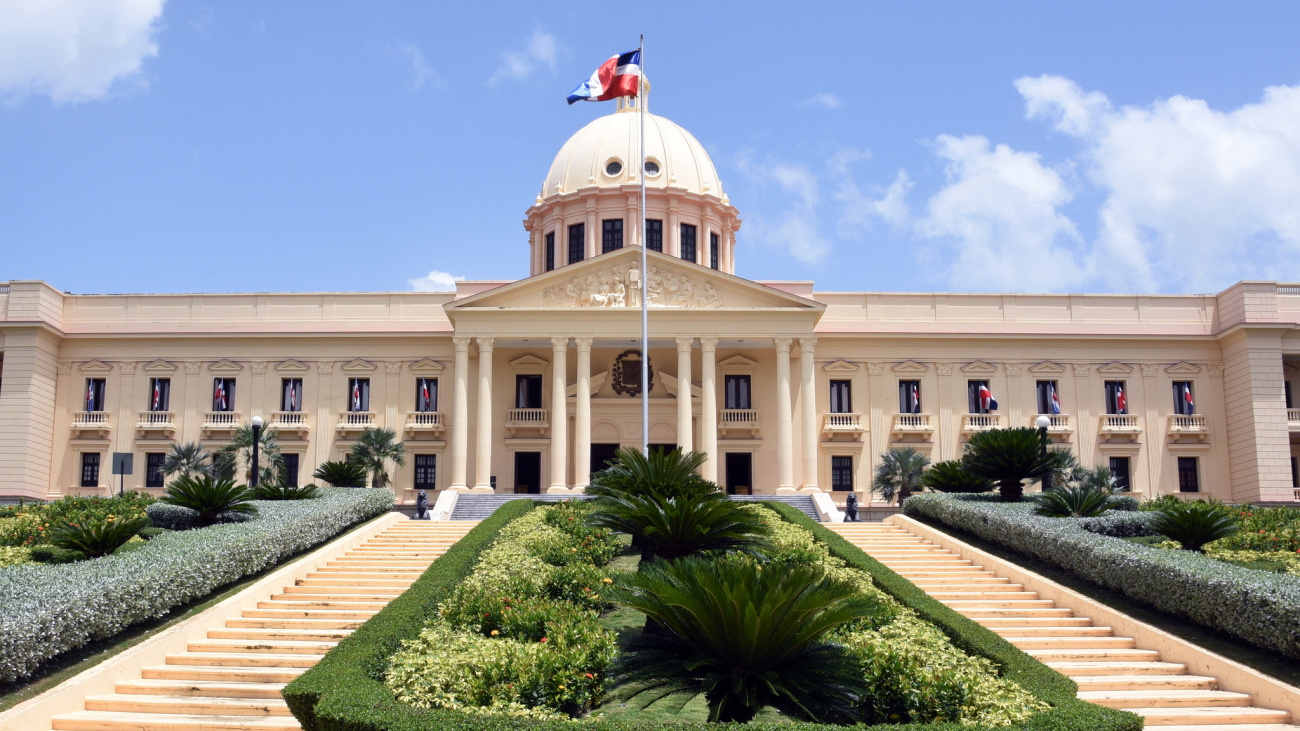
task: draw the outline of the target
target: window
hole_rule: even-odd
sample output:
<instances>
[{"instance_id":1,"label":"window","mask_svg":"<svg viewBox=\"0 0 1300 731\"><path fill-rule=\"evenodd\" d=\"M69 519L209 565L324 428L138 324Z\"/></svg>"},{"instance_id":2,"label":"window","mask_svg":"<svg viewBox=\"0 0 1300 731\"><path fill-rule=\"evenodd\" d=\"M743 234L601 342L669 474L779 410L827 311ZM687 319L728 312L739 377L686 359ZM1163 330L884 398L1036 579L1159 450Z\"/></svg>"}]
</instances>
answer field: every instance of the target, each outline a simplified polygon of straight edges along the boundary
<instances>
[{"instance_id":1,"label":"window","mask_svg":"<svg viewBox=\"0 0 1300 731\"><path fill-rule=\"evenodd\" d=\"M1178 457L1178 469L1179 491L1192 493L1199 492L1198 465L1198 457Z\"/></svg>"},{"instance_id":2,"label":"window","mask_svg":"<svg viewBox=\"0 0 1300 731\"><path fill-rule=\"evenodd\" d=\"M900 413L909 414L917 414L921 413L920 393L920 381L914 380L899 380L899 393Z\"/></svg>"},{"instance_id":3,"label":"window","mask_svg":"<svg viewBox=\"0 0 1300 731\"><path fill-rule=\"evenodd\" d=\"M987 414L992 410L996 409L996 402L992 397L988 382L984 380L968 380L968 414ZM987 399L984 394L988 394Z\"/></svg>"},{"instance_id":4,"label":"window","mask_svg":"<svg viewBox=\"0 0 1300 731\"><path fill-rule=\"evenodd\" d=\"M725 375L724 380L724 409L739 409L746 410L751 409L751 380L749 375Z\"/></svg>"},{"instance_id":5,"label":"window","mask_svg":"<svg viewBox=\"0 0 1300 731\"><path fill-rule=\"evenodd\" d=\"M99 487L100 453L89 452L81 454L81 476L80 487Z\"/></svg>"},{"instance_id":6,"label":"window","mask_svg":"<svg viewBox=\"0 0 1300 731\"><path fill-rule=\"evenodd\" d=\"M92 412L99 412L104 410L105 406L105 379L101 378L86 378L85 407L85 411Z\"/></svg>"},{"instance_id":7,"label":"window","mask_svg":"<svg viewBox=\"0 0 1300 731\"><path fill-rule=\"evenodd\" d=\"M543 408L542 399L542 375L516 375L516 408L527 408L534 409Z\"/></svg>"},{"instance_id":8,"label":"window","mask_svg":"<svg viewBox=\"0 0 1300 731\"><path fill-rule=\"evenodd\" d=\"M715 270L719 270L719 236L715 233L710 233L710 267Z\"/></svg>"},{"instance_id":9,"label":"window","mask_svg":"<svg viewBox=\"0 0 1300 731\"><path fill-rule=\"evenodd\" d=\"M1036 387L1037 393L1038 414L1045 414L1049 415L1062 413L1057 380L1039 380Z\"/></svg>"},{"instance_id":10,"label":"window","mask_svg":"<svg viewBox=\"0 0 1300 731\"><path fill-rule=\"evenodd\" d=\"M302 402L303 390L302 379L298 378L286 378L282 380L282 394L280 410L284 412L300 412L302 409Z\"/></svg>"},{"instance_id":11,"label":"window","mask_svg":"<svg viewBox=\"0 0 1300 731\"><path fill-rule=\"evenodd\" d=\"M348 408L349 412L369 412L370 382L368 378L348 378Z\"/></svg>"},{"instance_id":12,"label":"window","mask_svg":"<svg viewBox=\"0 0 1300 731\"><path fill-rule=\"evenodd\" d=\"M1195 414L1195 409L1192 386L1192 382L1188 381L1176 381L1172 383L1173 388L1174 410L1176 414L1187 415Z\"/></svg>"},{"instance_id":13,"label":"window","mask_svg":"<svg viewBox=\"0 0 1300 731\"><path fill-rule=\"evenodd\" d=\"M414 458L414 489L419 490L436 490L436 455L426 454L417 454Z\"/></svg>"},{"instance_id":14,"label":"window","mask_svg":"<svg viewBox=\"0 0 1300 731\"><path fill-rule=\"evenodd\" d=\"M853 460L851 456L831 456L831 483L833 491L853 491Z\"/></svg>"},{"instance_id":15,"label":"window","mask_svg":"<svg viewBox=\"0 0 1300 731\"><path fill-rule=\"evenodd\" d=\"M660 171L660 166L656 161L647 159L644 164L644 170L646 175L652 177L657 175Z\"/></svg>"},{"instance_id":16,"label":"window","mask_svg":"<svg viewBox=\"0 0 1300 731\"><path fill-rule=\"evenodd\" d=\"M283 465L280 477L282 484L289 487L299 487L300 454L294 453L282 453Z\"/></svg>"},{"instance_id":17,"label":"window","mask_svg":"<svg viewBox=\"0 0 1300 731\"><path fill-rule=\"evenodd\" d=\"M662 239L663 237L663 231L662 220L646 219L646 244L648 249L659 252L663 251Z\"/></svg>"},{"instance_id":18,"label":"window","mask_svg":"<svg viewBox=\"0 0 1300 731\"><path fill-rule=\"evenodd\" d=\"M1300 461L1294 456L1290 458L1292 482L1294 488L1300 488Z\"/></svg>"},{"instance_id":19,"label":"window","mask_svg":"<svg viewBox=\"0 0 1300 731\"><path fill-rule=\"evenodd\" d=\"M1124 381L1104 381L1106 408L1106 413L1112 415L1120 415L1128 413L1128 405Z\"/></svg>"},{"instance_id":20,"label":"window","mask_svg":"<svg viewBox=\"0 0 1300 731\"><path fill-rule=\"evenodd\" d=\"M680 256L681 259L693 262L697 261L696 252L696 226L689 224L680 224L681 251Z\"/></svg>"},{"instance_id":21,"label":"window","mask_svg":"<svg viewBox=\"0 0 1300 731\"><path fill-rule=\"evenodd\" d=\"M568 227L568 245L569 250L568 255L568 263L570 264L582 261L585 257L585 224L580 223Z\"/></svg>"},{"instance_id":22,"label":"window","mask_svg":"<svg viewBox=\"0 0 1300 731\"><path fill-rule=\"evenodd\" d=\"M554 232L550 232L545 235L544 271L552 271L555 267L555 236Z\"/></svg>"},{"instance_id":23,"label":"window","mask_svg":"<svg viewBox=\"0 0 1300 731\"><path fill-rule=\"evenodd\" d=\"M170 392L170 379L166 378L151 378L149 390L149 410L155 412L165 412L169 411Z\"/></svg>"},{"instance_id":24,"label":"window","mask_svg":"<svg viewBox=\"0 0 1300 731\"><path fill-rule=\"evenodd\" d=\"M623 248L623 219L609 219L602 221L602 253L608 253Z\"/></svg>"},{"instance_id":25,"label":"window","mask_svg":"<svg viewBox=\"0 0 1300 731\"><path fill-rule=\"evenodd\" d=\"M623 167L621 162L617 160L610 160L605 167L605 172L607 176L616 177L622 172Z\"/></svg>"},{"instance_id":26,"label":"window","mask_svg":"<svg viewBox=\"0 0 1300 731\"><path fill-rule=\"evenodd\" d=\"M1109 468L1115 480L1115 490L1118 492L1131 492L1130 457L1109 457Z\"/></svg>"},{"instance_id":27,"label":"window","mask_svg":"<svg viewBox=\"0 0 1300 731\"><path fill-rule=\"evenodd\" d=\"M214 378L213 403L212 410L215 412L234 412L236 379L232 378Z\"/></svg>"},{"instance_id":28,"label":"window","mask_svg":"<svg viewBox=\"0 0 1300 731\"><path fill-rule=\"evenodd\" d=\"M438 378L417 378L416 389L416 411L422 413L436 412L438 407Z\"/></svg>"},{"instance_id":29,"label":"window","mask_svg":"<svg viewBox=\"0 0 1300 731\"><path fill-rule=\"evenodd\" d=\"M164 487L165 477L163 469L166 458L166 453L146 453L145 488L160 488Z\"/></svg>"},{"instance_id":30,"label":"window","mask_svg":"<svg viewBox=\"0 0 1300 731\"><path fill-rule=\"evenodd\" d=\"M830 380L830 413L843 414L852 413L851 396L851 381L847 380Z\"/></svg>"}]
</instances>

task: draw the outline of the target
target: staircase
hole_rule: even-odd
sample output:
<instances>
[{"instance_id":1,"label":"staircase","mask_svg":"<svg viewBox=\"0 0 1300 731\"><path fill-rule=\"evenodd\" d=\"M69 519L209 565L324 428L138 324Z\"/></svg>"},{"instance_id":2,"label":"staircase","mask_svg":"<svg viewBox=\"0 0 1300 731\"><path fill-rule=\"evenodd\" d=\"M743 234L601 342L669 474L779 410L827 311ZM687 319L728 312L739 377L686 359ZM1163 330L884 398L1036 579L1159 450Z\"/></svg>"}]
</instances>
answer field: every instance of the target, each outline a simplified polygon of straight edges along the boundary
<instances>
[{"instance_id":1,"label":"staircase","mask_svg":"<svg viewBox=\"0 0 1300 731\"><path fill-rule=\"evenodd\" d=\"M810 496L806 495L729 495L731 500L746 502L782 502L799 510L815 521L820 521L820 517Z\"/></svg>"},{"instance_id":2,"label":"staircase","mask_svg":"<svg viewBox=\"0 0 1300 731\"><path fill-rule=\"evenodd\" d=\"M1096 626L1094 621L1035 593L893 523L840 523L827 526L944 604L992 630L1033 657L1073 679L1079 686L1078 698L1143 716L1146 726L1178 730L1237 729L1241 731L1280 731L1300 728L1286 725L1290 720L1288 712L1255 707L1250 695L1220 690L1216 678L1188 674L1185 664L1162 662L1158 651L1141 648L1133 638L1117 636L1110 627Z\"/></svg>"},{"instance_id":3,"label":"staircase","mask_svg":"<svg viewBox=\"0 0 1300 731\"><path fill-rule=\"evenodd\" d=\"M463 493L458 496L450 517L450 521L480 521L485 519L501 506L510 501L524 499L547 502L558 502L574 499L588 499L588 496L580 494L515 494Z\"/></svg>"},{"instance_id":4,"label":"staircase","mask_svg":"<svg viewBox=\"0 0 1300 731\"><path fill-rule=\"evenodd\" d=\"M165 665L143 668L142 677L117 682L114 694L87 697L84 710L53 717L53 729L71 731L276 731L301 728L280 695L285 685L317 662L330 649L405 590L440 556L476 524L403 520L328 563L243 612L241 617L208 630L206 639L190 642L186 652L167 656Z\"/></svg>"}]
</instances>

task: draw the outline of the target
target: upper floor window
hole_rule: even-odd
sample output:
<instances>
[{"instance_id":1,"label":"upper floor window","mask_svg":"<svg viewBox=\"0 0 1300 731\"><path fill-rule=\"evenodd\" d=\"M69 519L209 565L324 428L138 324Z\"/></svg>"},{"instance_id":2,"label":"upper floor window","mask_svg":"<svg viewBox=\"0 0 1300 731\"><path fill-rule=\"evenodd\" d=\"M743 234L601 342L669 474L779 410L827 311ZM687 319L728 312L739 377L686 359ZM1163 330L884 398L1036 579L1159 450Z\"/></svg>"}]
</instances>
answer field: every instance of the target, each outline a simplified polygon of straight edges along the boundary
<instances>
[{"instance_id":1,"label":"upper floor window","mask_svg":"<svg viewBox=\"0 0 1300 731\"><path fill-rule=\"evenodd\" d=\"M169 411L170 395L170 378L150 378L149 403L149 410L155 412L165 412Z\"/></svg>"},{"instance_id":2,"label":"upper floor window","mask_svg":"<svg viewBox=\"0 0 1300 731\"><path fill-rule=\"evenodd\" d=\"M696 226L691 224L680 224L681 251L680 256L681 259L693 262L697 261L696 248Z\"/></svg>"},{"instance_id":3,"label":"upper floor window","mask_svg":"<svg viewBox=\"0 0 1300 731\"><path fill-rule=\"evenodd\" d=\"M851 394L851 381L847 380L831 380L829 389L830 403L830 413L843 414L848 413L852 413Z\"/></svg>"},{"instance_id":4,"label":"upper floor window","mask_svg":"<svg viewBox=\"0 0 1300 731\"><path fill-rule=\"evenodd\" d=\"M724 380L724 408L747 410L751 409L751 379L749 375L725 375Z\"/></svg>"},{"instance_id":5,"label":"upper floor window","mask_svg":"<svg viewBox=\"0 0 1300 731\"><path fill-rule=\"evenodd\" d=\"M98 452L86 452L81 454L81 474L80 487L98 487L99 483L100 460L101 456Z\"/></svg>"},{"instance_id":6,"label":"upper floor window","mask_svg":"<svg viewBox=\"0 0 1300 731\"><path fill-rule=\"evenodd\" d=\"M104 411L105 407L105 379L101 378L86 378L85 405L85 411L92 412L97 412Z\"/></svg>"},{"instance_id":7,"label":"upper floor window","mask_svg":"<svg viewBox=\"0 0 1300 731\"><path fill-rule=\"evenodd\" d=\"M1192 381L1174 381L1173 386L1174 410L1176 414L1189 415L1196 413L1193 396Z\"/></svg>"},{"instance_id":8,"label":"upper floor window","mask_svg":"<svg viewBox=\"0 0 1300 731\"><path fill-rule=\"evenodd\" d=\"M900 413L909 414L917 414L921 413L920 387L920 381L916 380L899 380L899 395Z\"/></svg>"},{"instance_id":9,"label":"upper floor window","mask_svg":"<svg viewBox=\"0 0 1300 731\"><path fill-rule=\"evenodd\" d=\"M988 381L984 380L968 380L968 413L975 414L986 414L996 410L998 406L997 402L993 397Z\"/></svg>"},{"instance_id":10,"label":"upper floor window","mask_svg":"<svg viewBox=\"0 0 1300 731\"><path fill-rule=\"evenodd\" d=\"M608 219L602 221L602 253L607 253L623 248L623 219Z\"/></svg>"},{"instance_id":11,"label":"upper floor window","mask_svg":"<svg viewBox=\"0 0 1300 731\"><path fill-rule=\"evenodd\" d=\"M545 236L544 267L546 271L552 271L555 267L555 236L554 232L548 232Z\"/></svg>"},{"instance_id":12,"label":"upper floor window","mask_svg":"<svg viewBox=\"0 0 1300 731\"><path fill-rule=\"evenodd\" d=\"M438 396L438 378L417 378L416 389L417 402L416 403L416 411L422 413L437 412Z\"/></svg>"},{"instance_id":13,"label":"upper floor window","mask_svg":"<svg viewBox=\"0 0 1300 731\"><path fill-rule=\"evenodd\" d=\"M282 382L281 411L286 412L300 412L302 408L303 388L302 379L298 378L284 378Z\"/></svg>"},{"instance_id":14,"label":"upper floor window","mask_svg":"<svg viewBox=\"0 0 1300 731\"><path fill-rule=\"evenodd\" d=\"M1057 386L1057 381L1053 380L1041 380L1037 382L1037 392L1038 414L1060 415L1062 411Z\"/></svg>"},{"instance_id":15,"label":"upper floor window","mask_svg":"<svg viewBox=\"0 0 1300 731\"><path fill-rule=\"evenodd\" d=\"M216 412L229 412L234 411L236 378L227 378L219 377L214 379L214 384L212 410Z\"/></svg>"},{"instance_id":16,"label":"upper floor window","mask_svg":"<svg viewBox=\"0 0 1300 731\"><path fill-rule=\"evenodd\" d=\"M663 251L662 239L663 237L663 231L662 220L650 219L646 219L646 244L648 249L659 252Z\"/></svg>"},{"instance_id":17,"label":"upper floor window","mask_svg":"<svg viewBox=\"0 0 1300 731\"><path fill-rule=\"evenodd\" d=\"M348 378L348 410L351 412L369 412L370 386L370 380L367 378Z\"/></svg>"},{"instance_id":18,"label":"upper floor window","mask_svg":"<svg viewBox=\"0 0 1300 731\"><path fill-rule=\"evenodd\" d=\"M516 375L516 408L525 408L534 409L543 408L542 401L542 376L538 374Z\"/></svg>"},{"instance_id":19,"label":"upper floor window","mask_svg":"<svg viewBox=\"0 0 1300 731\"><path fill-rule=\"evenodd\" d=\"M710 267L715 270L719 270L719 237L717 233L710 233L709 250L709 255Z\"/></svg>"},{"instance_id":20,"label":"upper floor window","mask_svg":"<svg viewBox=\"0 0 1300 731\"><path fill-rule=\"evenodd\" d=\"M164 487L165 479L164 466L166 459L166 453L146 453L145 488L159 488Z\"/></svg>"},{"instance_id":21,"label":"upper floor window","mask_svg":"<svg viewBox=\"0 0 1300 731\"><path fill-rule=\"evenodd\" d=\"M1106 413L1112 415L1119 415L1128 414L1128 404L1124 381L1104 381L1106 408Z\"/></svg>"},{"instance_id":22,"label":"upper floor window","mask_svg":"<svg viewBox=\"0 0 1300 731\"><path fill-rule=\"evenodd\" d=\"M568 262L570 264L582 261L585 257L585 224L580 223L568 226Z\"/></svg>"}]
</instances>

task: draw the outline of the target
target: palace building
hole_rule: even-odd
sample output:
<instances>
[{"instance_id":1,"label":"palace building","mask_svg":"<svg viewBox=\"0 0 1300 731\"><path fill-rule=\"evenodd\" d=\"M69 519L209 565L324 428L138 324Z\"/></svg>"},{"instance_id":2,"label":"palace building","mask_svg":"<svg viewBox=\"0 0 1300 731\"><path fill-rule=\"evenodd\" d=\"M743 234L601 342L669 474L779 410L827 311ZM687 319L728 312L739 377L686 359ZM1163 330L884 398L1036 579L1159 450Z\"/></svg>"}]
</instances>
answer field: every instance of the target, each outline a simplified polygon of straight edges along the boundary
<instances>
[{"instance_id":1,"label":"palace building","mask_svg":"<svg viewBox=\"0 0 1300 731\"><path fill-rule=\"evenodd\" d=\"M631 103L588 124L563 144L524 220L530 276L517 281L460 281L455 292L71 295L40 281L0 282L0 496L41 499L116 491L108 460L115 451L135 455L126 489L162 491L162 458L178 442L199 442L211 449L228 442L232 426L260 415L279 435L289 482L308 483L317 464L342 458L367 426L394 429L407 447L407 460L393 480L400 501L413 502L417 491L579 492L618 447L640 445L640 301L650 306L650 441L708 453L704 474L735 493L867 490L880 455L893 446L913 446L934 461L958 458L969 435L990 428L1031 426L1045 413L1053 442L1073 449L1085 465L1107 465L1134 494L1203 493L1229 502L1296 500L1300 408L1292 409L1292 382L1300 378L1300 285L1250 281L1207 295L958 294L819 291L808 281L751 281L737 275L737 234L743 224L703 146L673 121L646 113L645 166L638 165L637 115ZM639 231L640 174L647 185L647 227ZM640 271L641 246L648 247L648 267ZM988 409L982 390L996 397L998 408Z\"/></svg>"}]
</instances>

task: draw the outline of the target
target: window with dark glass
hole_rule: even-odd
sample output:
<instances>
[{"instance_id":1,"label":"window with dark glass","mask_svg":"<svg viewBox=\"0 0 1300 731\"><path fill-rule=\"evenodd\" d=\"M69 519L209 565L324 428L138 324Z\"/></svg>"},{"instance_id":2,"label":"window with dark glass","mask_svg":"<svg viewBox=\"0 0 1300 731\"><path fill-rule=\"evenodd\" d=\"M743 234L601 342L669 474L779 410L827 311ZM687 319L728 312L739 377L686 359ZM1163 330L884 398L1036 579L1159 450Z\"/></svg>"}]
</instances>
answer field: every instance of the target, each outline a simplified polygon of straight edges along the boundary
<instances>
[{"instance_id":1,"label":"window with dark glass","mask_svg":"<svg viewBox=\"0 0 1300 731\"><path fill-rule=\"evenodd\" d=\"M146 453L145 488L159 488L164 487L165 479L163 468L166 458L166 453Z\"/></svg>"},{"instance_id":2,"label":"window with dark glass","mask_svg":"<svg viewBox=\"0 0 1300 731\"><path fill-rule=\"evenodd\" d=\"M663 237L663 231L662 220L646 219L646 240L648 249L659 252L663 252L663 247L662 243Z\"/></svg>"},{"instance_id":3,"label":"window with dark glass","mask_svg":"<svg viewBox=\"0 0 1300 731\"><path fill-rule=\"evenodd\" d=\"M234 411L236 378L214 378L212 409L215 412L229 412Z\"/></svg>"},{"instance_id":4,"label":"window with dark glass","mask_svg":"<svg viewBox=\"0 0 1300 731\"><path fill-rule=\"evenodd\" d=\"M436 486L436 455L426 454L419 454L414 456L414 488L418 490L434 490Z\"/></svg>"},{"instance_id":5,"label":"window with dark glass","mask_svg":"<svg viewBox=\"0 0 1300 731\"><path fill-rule=\"evenodd\" d=\"M81 454L81 474L80 487L99 487L100 454L95 452L87 452Z\"/></svg>"},{"instance_id":6,"label":"window with dark glass","mask_svg":"<svg viewBox=\"0 0 1300 731\"><path fill-rule=\"evenodd\" d=\"M1198 457L1178 457L1178 468L1179 492L1199 492L1198 461Z\"/></svg>"},{"instance_id":7,"label":"window with dark glass","mask_svg":"<svg viewBox=\"0 0 1300 731\"><path fill-rule=\"evenodd\" d=\"M831 483L833 491L853 491L853 460L851 456L831 456Z\"/></svg>"},{"instance_id":8,"label":"window with dark glass","mask_svg":"<svg viewBox=\"0 0 1300 731\"><path fill-rule=\"evenodd\" d=\"M542 401L542 376L538 374L516 375L516 408L543 408Z\"/></svg>"},{"instance_id":9,"label":"window with dark glass","mask_svg":"<svg viewBox=\"0 0 1300 731\"><path fill-rule=\"evenodd\" d=\"M1291 473L1293 488L1300 488L1300 459L1294 456L1290 458L1291 469Z\"/></svg>"},{"instance_id":10,"label":"window with dark glass","mask_svg":"<svg viewBox=\"0 0 1300 731\"><path fill-rule=\"evenodd\" d=\"M1109 458L1109 468L1115 481L1115 490L1121 492L1131 492L1130 462L1130 457L1117 457L1113 456Z\"/></svg>"},{"instance_id":11,"label":"window with dark glass","mask_svg":"<svg viewBox=\"0 0 1300 731\"><path fill-rule=\"evenodd\" d=\"M85 405L85 411L92 412L97 412L104 411L105 407L105 379L101 378L86 378Z\"/></svg>"},{"instance_id":12,"label":"window with dark glass","mask_svg":"<svg viewBox=\"0 0 1300 731\"><path fill-rule=\"evenodd\" d=\"M1106 408L1106 413L1112 415L1128 414L1128 400L1125 382L1121 381L1104 381Z\"/></svg>"},{"instance_id":13,"label":"window with dark glass","mask_svg":"<svg viewBox=\"0 0 1300 731\"><path fill-rule=\"evenodd\" d=\"M1194 395L1191 381L1174 381L1172 385L1173 387L1174 409L1176 414L1185 415L1195 414Z\"/></svg>"},{"instance_id":14,"label":"window with dark glass","mask_svg":"<svg viewBox=\"0 0 1300 731\"><path fill-rule=\"evenodd\" d=\"M554 232L550 232L545 235L545 271L552 271L555 267L555 236Z\"/></svg>"},{"instance_id":15,"label":"window with dark glass","mask_svg":"<svg viewBox=\"0 0 1300 731\"><path fill-rule=\"evenodd\" d=\"M746 410L751 409L751 379L749 375L725 375L724 380L724 409L739 409Z\"/></svg>"},{"instance_id":16,"label":"window with dark glass","mask_svg":"<svg viewBox=\"0 0 1300 731\"><path fill-rule=\"evenodd\" d=\"M283 485L290 487L299 487L300 454L295 453L282 453L283 465L281 471L280 478Z\"/></svg>"},{"instance_id":17,"label":"window with dark glass","mask_svg":"<svg viewBox=\"0 0 1300 731\"><path fill-rule=\"evenodd\" d=\"M149 384L149 410L155 412L165 412L169 411L170 393L170 378L151 378Z\"/></svg>"},{"instance_id":18,"label":"window with dark glass","mask_svg":"<svg viewBox=\"0 0 1300 731\"><path fill-rule=\"evenodd\" d=\"M623 219L608 219L602 221L602 253L607 253L623 248Z\"/></svg>"},{"instance_id":19,"label":"window with dark glass","mask_svg":"<svg viewBox=\"0 0 1300 731\"><path fill-rule=\"evenodd\" d=\"M1048 415L1061 413L1058 381L1052 380L1039 380L1036 384L1036 389L1038 413Z\"/></svg>"},{"instance_id":20,"label":"window with dark glass","mask_svg":"<svg viewBox=\"0 0 1300 731\"><path fill-rule=\"evenodd\" d=\"M830 403L830 413L835 413L839 414L852 413L851 394L851 381L847 380L831 380L829 389Z\"/></svg>"},{"instance_id":21,"label":"window with dark glass","mask_svg":"<svg viewBox=\"0 0 1300 731\"><path fill-rule=\"evenodd\" d=\"M680 224L681 251L680 256L681 259L693 262L697 261L696 250L696 226L691 224Z\"/></svg>"},{"instance_id":22,"label":"window with dark glass","mask_svg":"<svg viewBox=\"0 0 1300 731\"><path fill-rule=\"evenodd\" d=\"M900 413L909 414L917 414L921 413L920 391L920 381L916 380L899 380L899 395Z\"/></svg>"},{"instance_id":23,"label":"window with dark glass","mask_svg":"<svg viewBox=\"0 0 1300 731\"><path fill-rule=\"evenodd\" d=\"M990 408L985 406L981 394L981 388L986 389L990 388L986 380L968 380L968 413L973 414L985 414L990 412Z\"/></svg>"},{"instance_id":24,"label":"window with dark glass","mask_svg":"<svg viewBox=\"0 0 1300 731\"><path fill-rule=\"evenodd\" d=\"M347 400L349 412L369 412L370 382L369 378L348 378L348 385Z\"/></svg>"},{"instance_id":25,"label":"window with dark glass","mask_svg":"<svg viewBox=\"0 0 1300 731\"><path fill-rule=\"evenodd\" d=\"M422 413L428 413L437 411L438 399L438 378L417 378L416 387L416 411Z\"/></svg>"},{"instance_id":26,"label":"window with dark glass","mask_svg":"<svg viewBox=\"0 0 1300 731\"><path fill-rule=\"evenodd\" d=\"M570 264L582 261L585 257L585 224L579 224L568 226L568 263Z\"/></svg>"},{"instance_id":27,"label":"window with dark glass","mask_svg":"<svg viewBox=\"0 0 1300 731\"><path fill-rule=\"evenodd\" d=\"M710 245L709 256L710 262L709 266L715 270L719 270L719 236L715 233L710 233Z\"/></svg>"},{"instance_id":28,"label":"window with dark glass","mask_svg":"<svg viewBox=\"0 0 1300 731\"><path fill-rule=\"evenodd\" d=\"M286 412L301 412L303 403L303 386L302 379L298 378L284 378L282 382L281 411Z\"/></svg>"}]
</instances>

